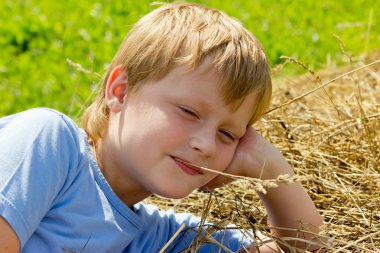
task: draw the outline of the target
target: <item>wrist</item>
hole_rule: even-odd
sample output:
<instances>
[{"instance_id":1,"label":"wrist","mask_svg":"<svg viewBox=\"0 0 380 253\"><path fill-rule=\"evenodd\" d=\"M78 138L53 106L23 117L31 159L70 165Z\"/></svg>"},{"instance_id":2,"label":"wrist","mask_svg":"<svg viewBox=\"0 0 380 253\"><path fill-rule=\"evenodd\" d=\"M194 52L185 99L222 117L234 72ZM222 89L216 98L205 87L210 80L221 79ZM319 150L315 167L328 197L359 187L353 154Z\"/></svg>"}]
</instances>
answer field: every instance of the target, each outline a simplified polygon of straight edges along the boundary
<instances>
[{"instance_id":1,"label":"wrist","mask_svg":"<svg viewBox=\"0 0 380 253\"><path fill-rule=\"evenodd\" d=\"M290 177L294 175L293 169L279 151L275 150L277 152L266 155L263 159L263 163L262 167L258 170L249 169L245 172L248 177L257 178L264 180L272 180L277 178L278 176L283 175L287 175Z\"/></svg>"}]
</instances>

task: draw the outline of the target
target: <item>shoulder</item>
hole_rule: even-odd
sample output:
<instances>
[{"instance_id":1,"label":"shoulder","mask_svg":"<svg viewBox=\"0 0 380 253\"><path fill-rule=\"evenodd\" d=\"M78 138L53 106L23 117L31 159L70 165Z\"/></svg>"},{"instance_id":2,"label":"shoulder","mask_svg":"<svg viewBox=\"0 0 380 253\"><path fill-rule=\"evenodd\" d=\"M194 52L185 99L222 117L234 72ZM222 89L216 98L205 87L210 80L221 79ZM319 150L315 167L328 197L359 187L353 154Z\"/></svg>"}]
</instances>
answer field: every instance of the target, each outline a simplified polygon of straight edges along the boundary
<instances>
[{"instance_id":1,"label":"shoulder","mask_svg":"<svg viewBox=\"0 0 380 253\"><path fill-rule=\"evenodd\" d=\"M30 109L19 113L7 116L1 119L2 124L7 124L24 123L24 126L29 128L35 126L63 124L71 125L72 127L76 126L75 122L67 116L60 112L53 109L47 108L33 108L35 109Z\"/></svg>"},{"instance_id":2,"label":"shoulder","mask_svg":"<svg viewBox=\"0 0 380 253\"><path fill-rule=\"evenodd\" d=\"M52 109L46 108L35 108L15 114L11 115L5 117L0 119L0 135L5 134L9 135L14 133L14 137L23 135L43 137L45 135L52 135L49 137L55 137L63 135L74 135L79 132L79 128L75 122L67 116L62 113Z\"/></svg>"},{"instance_id":3,"label":"shoulder","mask_svg":"<svg viewBox=\"0 0 380 253\"><path fill-rule=\"evenodd\" d=\"M75 122L65 115L57 111L46 108L38 108L29 110L5 117L0 119L0 161L3 165L0 171L28 171L28 174L34 174L36 181L48 181L51 175L51 183L61 178L64 182L69 175L75 177L82 165L85 166L88 162L87 155L89 150L86 136L83 130L78 127ZM12 177L12 172L8 175Z\"/></svg>"},{"instance_id":4,"label":"shoulder","mask_svg":"<svg viewBox=\"0 0 380 253\"><path fill-rule=\"evenodd\" d=\"M67 156L76 157L80 158L82 153L86 151L87 138L83 130L79 128L75 122L67 116L55 110L44 108L36 108L8 116L0 119L0 147L8 147L6 150L0 151L0 155L14 155L21 157L27 154L37 154L44 157L49 157L53 159L60 158L60 160Z\"/></svg>"},{"instance_id":5,"label":"shoulder","mask_svg":"<svg viewBox=\"0 0 380 253\"><path fill-rule=\"evenodd\" d=\"M80 183L87 183L86 179L91 178L86 171L87 159L85 151L86 145L86 138L81 129L68 117L61 113L54 110L43 108L38 108L11 115L0 119L0 213L11 225L19 236L22 246L40 225L41 221L57 202L62 203L64 195L67 199L72 197L68 190L73 188L74 183L80 184L81 194L88 185Z\"/></svg>"}]
</instances>

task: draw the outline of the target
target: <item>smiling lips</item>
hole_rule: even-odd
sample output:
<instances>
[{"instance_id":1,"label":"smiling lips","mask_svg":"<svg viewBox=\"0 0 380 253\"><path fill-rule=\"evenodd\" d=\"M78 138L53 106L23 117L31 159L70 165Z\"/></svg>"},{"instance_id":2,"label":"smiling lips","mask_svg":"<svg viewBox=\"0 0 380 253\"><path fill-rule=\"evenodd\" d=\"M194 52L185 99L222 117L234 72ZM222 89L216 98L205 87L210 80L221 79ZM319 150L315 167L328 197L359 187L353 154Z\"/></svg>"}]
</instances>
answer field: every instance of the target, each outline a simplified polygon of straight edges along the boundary
<instances>
[{"instance_id":1,"label":"smiling lips","mask_svg":"<svg viewBox=\"0 0 380 253\"><path fill-rule=\"evenodd\" d=\"M179 167L186 173L190 175L196 175L203 174L199 167L198 167L191 165L187 162L175 157L173 157L174 160Z\"/></svg>"}]
</instances>

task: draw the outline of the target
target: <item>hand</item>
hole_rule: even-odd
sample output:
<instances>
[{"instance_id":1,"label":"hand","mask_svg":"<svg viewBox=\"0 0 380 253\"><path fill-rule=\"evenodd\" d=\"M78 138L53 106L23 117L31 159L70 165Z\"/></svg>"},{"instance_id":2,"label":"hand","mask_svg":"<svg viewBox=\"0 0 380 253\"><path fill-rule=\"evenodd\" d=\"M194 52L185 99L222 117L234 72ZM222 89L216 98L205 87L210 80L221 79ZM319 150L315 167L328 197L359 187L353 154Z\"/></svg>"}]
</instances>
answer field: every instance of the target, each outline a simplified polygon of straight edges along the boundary
<instances>
[{"instance_id":1,"label":"hand","mask_svg":"<svg viewBox=\"0 0 380 253\"><path fill-rule=\"evenodd\" d=\"M282 174L287 174L291 175L293 174L291 169L282 155L275 147L260 135L250 126L246 131L245 135L241 138L239 142L232 160L224 172L235 175L251 177L252 178L269 179L273 179ZM223 175L219 175L205 185L200 188L203 189L211 189L220 187L233 181L234 179Z\"/></svg>"}]
</instances>

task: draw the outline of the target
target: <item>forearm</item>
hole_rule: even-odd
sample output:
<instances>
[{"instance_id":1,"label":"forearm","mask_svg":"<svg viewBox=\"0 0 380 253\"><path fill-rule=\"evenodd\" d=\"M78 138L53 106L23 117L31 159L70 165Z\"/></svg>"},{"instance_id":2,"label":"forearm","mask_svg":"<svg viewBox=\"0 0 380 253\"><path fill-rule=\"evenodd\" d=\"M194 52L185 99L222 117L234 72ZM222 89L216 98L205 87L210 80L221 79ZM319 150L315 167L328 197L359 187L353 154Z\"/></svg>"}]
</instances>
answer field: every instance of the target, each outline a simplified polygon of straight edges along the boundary
<instances>
[{"instance_id":1,"label":"forearm","mask_svg":"<svg viewBox=\"0 0 380 253\"><path fill-rule=\"evenodd\" d=\"M314 236L320 231L319 227L323 224L322 220L313 202L303 187L300 182L288 183L290 184L279 183L278 187L267 189L267 194L258 193L267 211L270 224L272 228L272 233L275 237L286 238L297 238L293 240L286 240L286 243L294 247L311 249L316 247L304 242L307 241L312 241L315 243L321 242ZM282 155L278 150L272 150L270 155L271 159L267 161L267 163L262 174L262 179L273 179L280 175L286 174L292 176L293 170ZM285 245L280 246L286 251Z\"/></svg>"},{"instance_id":2,"label":"forearm","mask_svg":"<svg viewBox=\"0 0 380 253\"><path fill-rule=\"evenodd\" d=\"M287 184L280 184L278 188L268 189L267 194L258 193L267 211L271 227L273 227L272 234L277 237L284 238L296 238L308 241L312 241L318 243L318 238L315 238L315 234L319 232L319 227L323 224L322 220L315 207L313 202L304 190L301 184L297 182L298 183ZM300 240L286 240L286 242L295 247L304 248L311 247L311 244L304 243Z\"/></svg>"}]
</instances>

